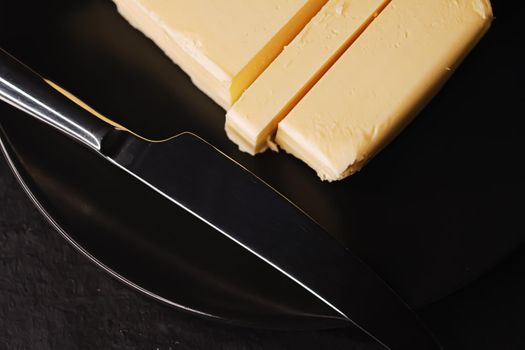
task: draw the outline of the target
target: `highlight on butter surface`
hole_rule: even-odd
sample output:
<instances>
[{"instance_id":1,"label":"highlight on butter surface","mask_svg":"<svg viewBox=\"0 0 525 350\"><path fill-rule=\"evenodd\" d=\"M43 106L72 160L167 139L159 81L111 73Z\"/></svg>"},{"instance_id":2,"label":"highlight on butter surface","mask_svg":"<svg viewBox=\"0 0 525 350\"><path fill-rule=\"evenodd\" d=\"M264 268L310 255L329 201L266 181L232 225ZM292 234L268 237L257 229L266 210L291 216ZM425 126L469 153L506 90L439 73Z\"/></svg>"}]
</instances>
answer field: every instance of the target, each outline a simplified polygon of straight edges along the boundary
<instances>
[{"instance_id":1,"label":"highlight on butter surface","mask_svg":"<svg viewBox=\"0 0 525 350\"><path fill-rule=\"evenodd\" d=\"M149 37L177 64L186 72L200 89L228 111L225 126L227 134L244 151L255 154L269 147L275 150L280 148L302 160L315 170L321 179L330 181L339 180L357 171L399 133L433 96L489 28L493 17L490 0L223 0L114 0L121 14L133 25Z\"/></svg>"}]
</instances>

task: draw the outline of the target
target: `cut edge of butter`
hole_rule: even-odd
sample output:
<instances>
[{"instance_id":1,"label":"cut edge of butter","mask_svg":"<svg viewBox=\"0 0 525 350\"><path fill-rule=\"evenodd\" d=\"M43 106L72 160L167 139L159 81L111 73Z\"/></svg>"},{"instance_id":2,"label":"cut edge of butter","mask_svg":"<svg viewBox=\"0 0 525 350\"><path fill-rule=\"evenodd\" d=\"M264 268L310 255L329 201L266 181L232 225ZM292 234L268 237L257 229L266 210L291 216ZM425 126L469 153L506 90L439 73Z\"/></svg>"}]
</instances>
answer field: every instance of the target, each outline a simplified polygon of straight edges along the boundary
<instances>
[{"instance_id":1,"label":"cut edge of butter","mask_svg":"<svg viewBox=\"0 0 525 350\"><path fill-rule=\"evenodd\" d=\"M231 101L230 106L234 103L268 67L283 50L285 46L289 44L320 10L328 0L307 0L304 6L284 25L233 79L230 86Z\"/></svg>"},{"instance_id":2,"label":"cut edge of butter","mask_svg":"<svg viewBox=\"0 0 525 350\"><path fill-rule=\"evenodd\" d=\"M366 29L388 4L392 0L378 0L374 2L362 3L356 3L351 0L330 0L324 6L285 49L244 93L228 111L226 117L225 129L228 137L239 146L240 150L253 155L263 152L269 147L273 150L278 151L274 139L278 124L322 77ZM303 61L292 60L321 45L331 45L327 52L320 52L316 62L308 62L305 66ZM285 100L278 100L272 99L272 88L278 84L288 85L292 90L277 92L285 95L276 98ZM304 73L295 81L286 81L287 77L282 75L290 74L290 69L297 70L302 63ZM268 106L259 106L254 102L258 99L266 100ZM326 40L327 34L331 40ZM344 31L343 35L338 31Z\"/></svg>"},{"instance_id":3,"label":"cut edge of butter","mask_svg":"<svg viewBox=\"0 0 525 350\"><path fill-rule=\"evenodd\" d=\"M295 157L300 159L317 172L318 177L322 180L332 181L342 179L341 174L338 170L333 168L333 164L326 158L326 156L312 145L304 140L303 136L292 129L289 130L285 127L279 126L279 129L275 141L281 149L285 150L289 154L294 155ZM311 154L311 157L301 157L302 154Z\"/></svg>"}]
</instances>

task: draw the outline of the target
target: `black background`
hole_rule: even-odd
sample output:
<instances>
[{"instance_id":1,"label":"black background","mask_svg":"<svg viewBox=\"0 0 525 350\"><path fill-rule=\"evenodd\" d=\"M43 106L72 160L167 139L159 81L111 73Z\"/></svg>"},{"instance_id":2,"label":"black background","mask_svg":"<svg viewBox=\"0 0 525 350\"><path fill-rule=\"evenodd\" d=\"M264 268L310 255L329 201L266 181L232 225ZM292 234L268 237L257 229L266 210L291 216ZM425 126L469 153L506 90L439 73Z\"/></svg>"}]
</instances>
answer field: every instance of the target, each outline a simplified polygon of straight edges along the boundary
<instances>
[{"instance_id":1,"label":"black background","mask_svg":"<svg viewBox=\"0 0 525 350\"><path fill-rule=\"evenodd\" d=\"M274 349L307 348L376 349L352 330L338 330L315 332L280 332L234 328L185 314L153 301L124 287L93 266L58 236L31 205L2 161L0 167L0 349L89 349L120 348L153 349ZM483 278L453 295L420 311L447 349L525 349L525 276L525 249L521 249ZM478 104L481 110L487 110L479 130L487 131L493 122L498 141L506 140L514 147L523 133L523 54L518 50L524 46L518 8L499 8L495 5L496 25L489 34L493 46L482 49L493 53L484 60L493 60L492 74L487 74L487 80L479 79L480 85L466 91L452 81L438 98L443 106L449 96L464 96L466 105ZM491 135L476 133L477 127L473 122L471 138L477 142L463 151L469 160L457 165L485 168L501 181L507 176L509 183L522 175L522 162L516 149L498 153L491 146ZM457 73L462 77L480 73L480 68L472 63ZM412 126L412 136L417 128L432 120L428 117ZM6 1L0 2L0 15L5 15ZM3 34L14 29L0 24ZM514 203L514 209L523 207L523 203ZM478 60L476 64L487 67L486 62ZM38 42L39 49L46 47L46 43ZM444 154L451 150L444 145ZM28 48L37 43L27 42Z\"/></svg>"}]
</instances>

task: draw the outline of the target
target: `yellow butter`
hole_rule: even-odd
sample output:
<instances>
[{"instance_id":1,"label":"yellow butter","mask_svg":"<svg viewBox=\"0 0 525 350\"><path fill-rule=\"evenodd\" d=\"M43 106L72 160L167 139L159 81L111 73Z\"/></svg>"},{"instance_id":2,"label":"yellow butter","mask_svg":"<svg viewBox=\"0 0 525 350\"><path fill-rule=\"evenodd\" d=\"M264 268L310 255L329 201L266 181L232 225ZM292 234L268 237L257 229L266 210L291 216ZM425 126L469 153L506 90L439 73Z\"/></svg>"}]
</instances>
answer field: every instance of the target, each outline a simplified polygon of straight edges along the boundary
<instances>
[{"instance_id":1,"label":"yellow butter","mask_svg":"<svg viewBox=\"0 0 525 350\"><path fill-rule=\"evenodd\" d=\"M320 9L327 0L229 0L216 1L204 0L114 0L120 13L133 25L149 37L176 63L189 75L197 86L224 108L228 108L257 77Z\"/></svg>"},{"instance_id":2,"label":"yellow butter","mask_svg":"<svg viewBox=\"0 0 525 350\"><path fill-rule=\"evenodd\" d=\"M489 27L492 19L492 9L488 0L393 0L279 125L276 140L279 146L307 163L325 180L338 180L359 170L366 162L392 139L423 107Z\"/></svg>"},{"instance_id":3,"label":"yellow butter","mask_svg":"<svg viewBox=\"0 0 525 350\"><path fill-rule=\"evenodd\" d=\"M265 150L272 143L271 139L274 135L277 125L295 105L352 43L390 0L329 0L325 6L246 91L227 113L225 128L229 138L239 145L240 149L249 153L254 154Z\"/></svg>"}]
</instances>

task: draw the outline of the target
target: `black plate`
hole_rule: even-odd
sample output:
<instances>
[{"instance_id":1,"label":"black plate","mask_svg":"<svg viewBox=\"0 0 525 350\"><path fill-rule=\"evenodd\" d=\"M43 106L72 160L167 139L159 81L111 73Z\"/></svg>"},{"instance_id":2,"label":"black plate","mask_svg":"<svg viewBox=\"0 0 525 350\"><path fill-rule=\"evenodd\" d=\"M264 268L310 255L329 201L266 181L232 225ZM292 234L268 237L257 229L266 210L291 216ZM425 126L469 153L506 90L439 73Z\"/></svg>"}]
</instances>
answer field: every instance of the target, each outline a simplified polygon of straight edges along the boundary
<instances>
[{"instance_id":1,"label":"black plate","mask_svg":"<svg viewBox=\"0 0 525 350\"><path fill-rule=\"evenodd\" d=\"M196 133L252 171L306 211L340 241L367 262L413 306L419 307L453 292L479 276L524 241L523 205L517 205L525 195L525 174L521 164L523 119L513 113L519 105L523 58L513 51L517 38L519 20L516 15L500 7L503 1L492 1L497 18L492 29L438 96L402 134L361 172L343 181L333 184L320 182L312 170L291 156L269 152L254 158L239 152L223 133L224 111L193 86L189 78L154 45L120 17L110 0L55 1L30 4L4 1L0 4L0 46L45 76L55 81L115 121L148 138L161 139L187 130ZM183 234L184 218L178 217L154 226L171 229L176 237L165 242L155 234L145 235L140 225L156 217L132 201L130 194L140 190L131 183L116 188L111 185L112 169L99 169L90 153L76 149L70 142L35 131L36 124L20 122L22 115L2 103L0 110L7 148L44 207L65 228L85 222L85 232L73 237L84 249L130 279L140 279L142 287L195 311L216 315L215 308L232 309L225 319L250 321L261 317L263 303L254 296L266 294L279 301L267 315L292 314L310 303L288 295L289 286L274 290L264 286L266 272L241 251L213 238L213 242L193 242ZM184 263L166 265L161 254L178 246ZM236 305L238 295L245 295L246 305L256 305L241 312ZM165 276L186 276L180 280L180 293L173 293L174 280ZM147 260L144 265L124 259L136 253ZM82 168L89 168L99 177L82 176ZM212 267L214 259L227 260L221 268ZM220 296L210 298L210 291L222 290ZM162 203L155 213L166 213ZM200 262L199 268L193 268L194 260ZM126 197L127 207L119 206ZM243 285L244 290L231 290Z\"/></svg>"}]
</instances>

